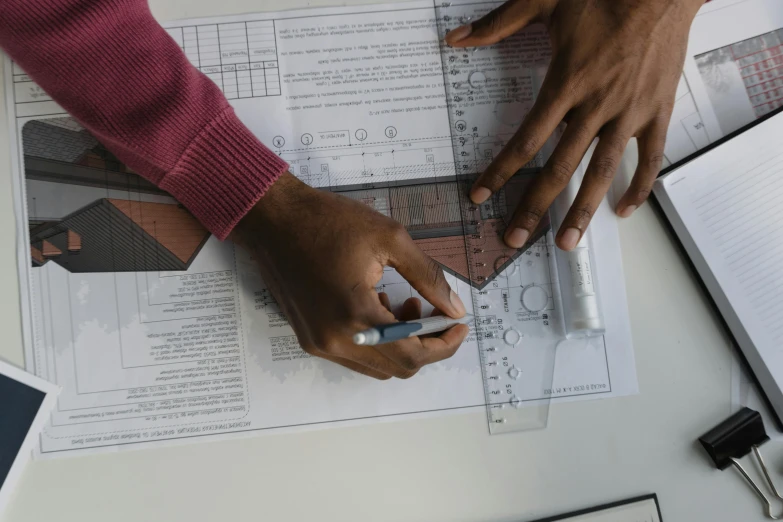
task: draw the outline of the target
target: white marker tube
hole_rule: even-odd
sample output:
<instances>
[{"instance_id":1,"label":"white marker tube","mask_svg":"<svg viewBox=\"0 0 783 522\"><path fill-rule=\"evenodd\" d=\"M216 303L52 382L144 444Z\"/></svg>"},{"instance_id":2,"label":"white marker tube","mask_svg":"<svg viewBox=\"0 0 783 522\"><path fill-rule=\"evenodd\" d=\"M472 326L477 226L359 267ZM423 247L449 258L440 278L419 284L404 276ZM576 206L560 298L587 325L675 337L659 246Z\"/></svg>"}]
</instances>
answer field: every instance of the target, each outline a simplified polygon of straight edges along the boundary
<instances>
[{"instance_id":1,"label":"white marker tube","mask_svg":"<svg viewBox=\"0 0 783 522\"><path fill-rule=\"evenodd\" d=\"M555 258L560 289L564 327L567 338L589 337L604 334L605 327L600 303L596 267L594 260L590 230L588 227L574 249L568 252L555 248ZM567 187L558 197L552 207L550 213L554 235L558 231L576 197L583 178L583 170L581 163Z\"/></svg>"}]
</instances>

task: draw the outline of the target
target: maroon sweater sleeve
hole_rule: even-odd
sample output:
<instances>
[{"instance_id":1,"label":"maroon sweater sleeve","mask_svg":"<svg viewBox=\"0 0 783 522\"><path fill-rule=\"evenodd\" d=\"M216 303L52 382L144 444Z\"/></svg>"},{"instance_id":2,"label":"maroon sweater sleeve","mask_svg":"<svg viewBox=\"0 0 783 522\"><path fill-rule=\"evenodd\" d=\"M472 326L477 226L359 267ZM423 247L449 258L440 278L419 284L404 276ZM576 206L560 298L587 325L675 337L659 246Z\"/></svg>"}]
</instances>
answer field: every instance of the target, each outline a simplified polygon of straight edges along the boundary
<instances>
[{"instance_id":1,"label":"maroon sweater sleeve","mask_svg":"<svg viewBox=\"0 0 783 522\"><path fill-rule=\"evenodd\" d=\"M213 234L223 239L287 167L286 163L261 143L239 120L217 86L192 66L178 45L154 19L145 0L0 0L0 46L51 96L119 158L138 173L170 193L190 210Z\"/></svg>"}]
</instances>

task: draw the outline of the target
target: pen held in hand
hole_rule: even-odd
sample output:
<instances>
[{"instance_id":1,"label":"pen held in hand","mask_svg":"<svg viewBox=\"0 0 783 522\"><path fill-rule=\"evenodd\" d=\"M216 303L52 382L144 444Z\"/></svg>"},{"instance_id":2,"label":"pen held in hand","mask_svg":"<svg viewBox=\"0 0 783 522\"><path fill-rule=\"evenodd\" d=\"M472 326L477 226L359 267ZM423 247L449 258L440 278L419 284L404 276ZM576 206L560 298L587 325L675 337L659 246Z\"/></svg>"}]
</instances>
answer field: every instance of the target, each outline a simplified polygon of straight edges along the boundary
<instances>
[{"instance_id":1,"label":"pen held in hand","mask_svg":"<svg viewBox=\"0 0 783 522\"><path fill-rule=\"evenodd\" d=\"M468 324L474 320L474 315L466 314L463 318L456 319L444 316L435 316L417 320L380 325L355 334L353 340L355 344L371 346L388 343L415 336L420 336L443 331L459 324Z\"/></svg>"}]
</instances>

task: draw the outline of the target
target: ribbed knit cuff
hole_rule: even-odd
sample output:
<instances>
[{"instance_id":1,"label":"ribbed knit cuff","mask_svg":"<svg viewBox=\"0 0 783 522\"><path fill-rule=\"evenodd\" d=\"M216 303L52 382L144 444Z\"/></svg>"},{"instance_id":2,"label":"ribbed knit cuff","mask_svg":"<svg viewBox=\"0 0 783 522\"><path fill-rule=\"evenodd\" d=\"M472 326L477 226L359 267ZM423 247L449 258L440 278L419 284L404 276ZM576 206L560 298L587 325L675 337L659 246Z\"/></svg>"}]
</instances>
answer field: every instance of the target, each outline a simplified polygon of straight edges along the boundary
<instances>
[{"instance_id":1,"label":"ribbed knit cuff","mask_svg":"<svg viewBox=\"0 0 783 522\"><path fill-rule=\"evenodd\" d=\"M288 164L265 146L240 122L231 108L222 113L193 140L173 169L164 176L159 186L170 193L181 203L211 232L221 240L225 239L240 220L263 195L266 191L288 168Z\"/></svg>"}]
</instances>

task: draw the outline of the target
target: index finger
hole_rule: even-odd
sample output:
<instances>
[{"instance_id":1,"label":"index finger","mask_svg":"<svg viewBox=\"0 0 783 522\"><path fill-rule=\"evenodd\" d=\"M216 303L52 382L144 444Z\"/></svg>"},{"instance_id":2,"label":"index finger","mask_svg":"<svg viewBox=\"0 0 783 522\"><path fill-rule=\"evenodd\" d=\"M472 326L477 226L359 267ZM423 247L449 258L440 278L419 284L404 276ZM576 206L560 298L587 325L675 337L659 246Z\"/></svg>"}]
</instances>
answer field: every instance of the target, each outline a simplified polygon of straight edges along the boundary
<instances>
[{"instance_id":1,"label":"index finger","mask_svg":"<svg viewBox=\"0 0 783 522\"><path fill-rule=\"evenodd\" d=\"M422 296L435 307L441 309L452 318L459 318L465 315L466 311L464 304L457 294L453 291L446 280L441 266L421 250L403 228L389 250L388 264L397 270L411 285Z\"/></svg>"},{"instance_id":2,"label":"index finger","mask_svg":"<svg viewBox=\"0 0 783 522\"><path fill-rule=\"evenodd\" d=\"M540 0L509 0L471 24L464 25L449 32L445 38L448 45L455 47L482 46L496 43L522 29L530 23L538 20L548 7Z\"/></svg>"}]
</instances>

